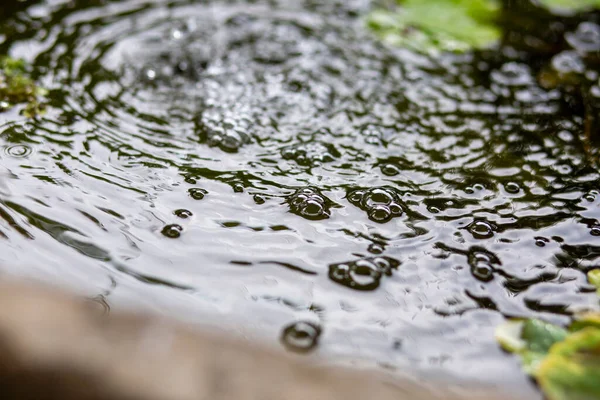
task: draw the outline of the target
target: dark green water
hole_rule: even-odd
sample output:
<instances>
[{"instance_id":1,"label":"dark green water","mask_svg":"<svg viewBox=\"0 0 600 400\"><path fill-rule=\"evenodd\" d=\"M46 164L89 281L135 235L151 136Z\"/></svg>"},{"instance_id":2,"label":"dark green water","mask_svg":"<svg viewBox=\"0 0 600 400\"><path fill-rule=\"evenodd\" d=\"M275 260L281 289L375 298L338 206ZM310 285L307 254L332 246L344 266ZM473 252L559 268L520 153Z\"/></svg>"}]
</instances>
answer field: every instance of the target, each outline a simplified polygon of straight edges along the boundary
<instances>
[{"instance_id":1,"label":"dark green water","mask_svg":"<svg viewBox=\"0 0 600 400\"><path fill-rule=\"evenodd\" d=\"M583 149L583 116L574 112L560 91L540 88L531 66L512 54L477 58L472 55L431 58L382 45L371 38L359 18L370 8L369 1L67 1L49 0L8 17L1 25L0 50L33 63L38 80L50 90L51 106L43 119L25 120L16 111L0 114L0 268L5 274L34 277L73 287L109 306L147 306L185 319L233 322L242 331L256 331L275 344L283 334L288 347L365 365L445 373L462 378L509 385L509 390L530 391L515 359L500 352L493 336L494 328L509 316L537 317L564 324L575 310L598 308L598 299L584 276L600 257L600 175Z\"/></svg>"}]
</instances>

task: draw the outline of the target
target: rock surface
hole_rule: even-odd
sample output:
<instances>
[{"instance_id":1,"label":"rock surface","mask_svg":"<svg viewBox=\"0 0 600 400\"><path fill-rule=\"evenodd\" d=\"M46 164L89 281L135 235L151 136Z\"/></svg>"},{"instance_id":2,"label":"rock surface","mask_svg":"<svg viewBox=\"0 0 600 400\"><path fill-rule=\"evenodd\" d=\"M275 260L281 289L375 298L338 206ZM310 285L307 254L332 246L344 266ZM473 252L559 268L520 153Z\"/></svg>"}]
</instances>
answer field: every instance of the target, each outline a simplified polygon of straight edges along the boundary
<instances>
[{"instance_id":1,"label":"rock surface","mask_svg":"<svg viewBox=\"0 0 600 400\"><path fill-rule=\"evenodd\" d=\"M473 388L451 389L442 385L427 385L411 381L387 381L369 373L340 369L309 366L283 354L236 340L196 331L172 321L146 316L112 313L108 315L93 304L47 288L13 282L0 284L0 391L2 399L37 400L53 399L70 400L172 400L280 400L360 400L507 399L499 393L491 393Z\"/></svg>"}]
</instances>

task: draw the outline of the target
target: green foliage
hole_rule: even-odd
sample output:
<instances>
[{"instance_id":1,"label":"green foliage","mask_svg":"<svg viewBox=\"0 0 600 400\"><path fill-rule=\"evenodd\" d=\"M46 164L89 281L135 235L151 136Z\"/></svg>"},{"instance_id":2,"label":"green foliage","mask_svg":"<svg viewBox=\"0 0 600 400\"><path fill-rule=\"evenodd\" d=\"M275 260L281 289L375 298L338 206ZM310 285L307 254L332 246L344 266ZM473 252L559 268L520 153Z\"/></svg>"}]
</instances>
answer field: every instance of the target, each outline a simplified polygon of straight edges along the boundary
<instances>
[{"instance_id":1,"label":"green foliage","mask_svg":"<svg viewBox=\"0 0 600 400\"><path fill-rule=\"evenodd\" d=\"M451 51L459 52L475 49L487 48L498 42L501 37L501 30L495 25L501 10L500 3L496 0L397 0L397 7L392 10L376 10L369 15L367 22L370 29L386 42L426 52Z\"/></svg>"},{"instance_id":2,"label":"green foliage","mask_svg":"<svg viewBox=\"0 0 600 400\"><path fill-rule=\"evenodd\" d=\"M496 338L505 350L520 355L524 370L536 379L548 400L583 400L600 398L600 312L589 312L576 316L568 330L539 320L512 320L499 327L496 332ZM600 290L600 270L593 270L588 275L589 281Z\"/></svg>"},{"instance_id":3,"label":"green foliage","mask_svg":"<svg viewBox=\"0 0 600 400\"><path fill-rule=\"evenodd\" d=\"M563 341L552 346L548 355L541 363L535 374L537 381L549 400L575 400L596 399L600 398L600 329L588 327L570 335Z\"/></svg>"},{"instance_id":4,"label":"green foliage","mask_svg":"<svg viewBox=\"0 0 600 400\"><path fill-rule=\"evenodd\" d=\"M588 279L590 283L598 289L598 294L600 297L600 269L596 269L591 271L588 273Z\"/></svg>"},{"instance_id":5,"label":"green foliage","mask_svg":"<svg viewBox=\"0 0 600 400\"><path fill-rule=\"evenodd\" d=\"M569 13L576 12L587 11L596 8L600 8L600 0L537 0L540 4L554 11L559 12L565 12Z\"/></svg>"},{"instance_id":6,"label":"green foliage","mask_svg":"<svg viewBox=\"0 0 600 400\"><path fill-rule=\"evenodd\" d=\"M21 113L28 117L34 117L43 113L45 107L39 98L45 95L45 91L36 85L34 81L29 76L27 64L22 60L18 60L8 57L0 58L0 112L6 111L17 105L25 105Z\"/></svg>"},{"instance_id":7,"label":"green foliage","mask_svg":"<svg viewBox=\"0 0 600 400\"><path fill-rule=\"evenodd\" d=\"M505 350L521 355L523 363L523 368L528 373L533 375L554 344L563 340L567 337L568 333L566 329L538 320L513 320L499 327L496 332L496 338Z\"/></svg>"}]
</instances>

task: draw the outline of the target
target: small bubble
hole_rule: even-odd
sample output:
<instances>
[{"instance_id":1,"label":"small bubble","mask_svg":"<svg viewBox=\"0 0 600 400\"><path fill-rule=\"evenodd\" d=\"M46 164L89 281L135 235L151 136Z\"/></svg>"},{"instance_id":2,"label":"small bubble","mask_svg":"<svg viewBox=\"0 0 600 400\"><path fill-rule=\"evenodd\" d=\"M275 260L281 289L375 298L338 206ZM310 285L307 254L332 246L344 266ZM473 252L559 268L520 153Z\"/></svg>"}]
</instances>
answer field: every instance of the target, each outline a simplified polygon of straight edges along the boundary
<instances>
[{"instance_id":1,"label":"small bubble","mask_svg":"<svg viewBox=\"0 0 600 400\"><path fill-rule=\"evenodd\" d=\"M189 195L195 200L201 200L209 193L206 190L198 188L192 188L188 190Z\"/></svg>"},{"instance_id":2,"label":"small bubble","mask_svg":"<svg viewBox=\"0 0 600 400\"><path fill-rule=\"evenodd\" d=\"M186 219L192 217L193 215L191 211L184 209L177 209L179 210L175 210L174 213L177 217L184 219Z\"/></svg>"},{"instance_id":3,"label":"small bubble","mask_svg":"<svg viewBox=\"0 0 600 400\"><path fill-rule=\"evenodd\" d=\"M175 224L171 224L164 227L161 232L163 235L169 238L175 239L180 237L183 230L183 228L179 225Z\"/></svg>"},{"instance_id":4,"label":"small bubble","mask_svg":"<svg viewBox=\"0 0 600 400\"><path fill-rule=\"evenodd\" d=\"M484 263L480 263L473 267L472 267L471 271L474 277L481 281L487 282L493 279L493 272L494 272L492 267Z\"/></svg>"},{"instance_id":5,"label":"small bubble","mask_svg":"<svg viewBox=\"0 0 600 400\"><path fill-rule=\"evenodd\" d=\"M364 199L364 203L365 207L375 207L379 205L387 205L391 204L394 200L393 195L389 192L380 188L376 188L369 191Z\"/></svg>"},{"instance_id":6,"label":"small bubble","mask_svg":"<svg viewBox=\"0 0 600 400\"><path fill-rule=\"evenodd\" d=\"M370 219L376 222L381 223L389 222L392 218L392 214L388 207L383 205L379 205L370 209L368 215Z\"/></svg>"},{"instance_id":7,"label":"small bubble","mask_svg":"<svg viewBox=\"0 0 600 400\"><path fill-rule=\"evenodd\" d=\"M362 288L366 289L378 286L381 278L382 273L378 266L374 265L372 262L365 260L357 261L349 271L349 276L352 281L354 286L358 288Z\"/></svg>"},{"instance_id":8,"label":"small bubble","mask_svg":"<svg viewBox=\"0 0 600 400\"><path fill-rule=\"evenodd\" d=\"M500 260L492 253L482 248L473 248L468 255L468 261L471 268L471 272L474 277L480 281L487 282L493 279L494 269L493 265L500 265Z\"/></svg>"},{"instance_id":9,"label":"small bubble","mask_svg":"<svg viewBox=\"0 0 600 400\"><path fill-rule=\"evenodd\" d=\"M381 170L384 175L389 176L395 176L399 174L401 172L400 171L395 165L391 164L385 164L381 166Z\"/></svg>"},{"instance_id":10,"label":"small bubble","mask_svg":"<svg viewBox=\"0 0 600 400\"><path fill-rule=\"evenodd\" d=\"M594 236L600 236L600 226L598 225L596 225L592 227L590 231L590 234Z\"/></svg>"},{"instance_id":11,"label":"small bubble","mask_svg":"<svg viewBox=\"0 0 600 400\"><path fill-rule=\"evenodd\" d=\"M491 223L482 220L478 220L470 224L467 228L474 238L479 239L485 239L490 238L494 236L494 227Z\"/></svg>"},{"instance_id":12,"label":"small bubble","mask_svg":"<svg viewBox=\"0 0 600 400\"><path fill-rule=\"evenodd\" d=\"M590 202L594 202L596 199L599 193L597 190L592 190L584 195L583 197L586 201Z\"/></svg>"},{"instance_id":13,"label":"small bubble","mask_svg":"<svg viewBox=\"0 0 600 400\"><path fill-rule=\"evenodd\" d=\"M577 50L582 52L591 53L600 51L600 26L590 22L584 22L580 24L575 32L566 34L565 37L568 43Z\"/></svg>"},{"instance_id":14,"label":"small bubble","mask_svg":"<svg viewBox=\"0 0 600 400\"><path fill-rule=\"evenodd\" d=\"M505 184L505 189L508 193L515 194L519 193L519 192L521 189L519 185L517 183L513 182L509 182Z\"/></svg>"},{"instance_id":15,"label":"small bubble","mask_svg":"<svg viewBox=\"0 0 600 400\"><path fill-rule=\"evenodd\" d=\"M319 325L311 322L301 322L303 321L291 324L284 329L281 336L281 341L285 347L289 350L301 353L305 353L311 351L318 345L318 341L321 334L321 329Z\"/></svg>"},{"instance_id":16,"label":"small bubble","mask_svg":"<svg viewBox=\"0 0 600 400\"><path fill-rule=\"evenodd\" d=\"M536 246L541 247L545 247L548 242L549 244L549 240L547 238L541 237L534 237Z\"/></svg>"},{"instance_id":17,"label":"small bubble","mask_svg":"<svg viewBox=\"0 0 600 400\"><path fill-rule=\"evenodd\" d=\"M368 251L373 254L378 254L376 255L382 254L384 250L384 246L383 246L380 244L375 243L371 243L368 247Z\"/></svg>"},{"instance_id":18,"label":"small bubble","mask_svg":"<svg viewBox=\"0 0 600 400\"><path fill-rule=\"evenodd\" d=\"M363 199L364 193L363 191L354 191L348 195L348 200L352 203L356 205L360 203L361 203L362 199Z\"/></svg>"},{"instance_id":19,"label":"small bubble","mask_svg":"<svg viewBox=\"0 0 600 400\"><path fill-rule=\"evenodd\" d=\"M253 199L256 204L261 205L265 203L266 201L264 197L258 194L253 196Z\"/></svg>"},{"instance_id":20,"label":"small bubble","mask_svg":"<svg viewBox=\"0 0 600 400\"><path fill-rule=\"evenodd\" d=\"M237 193L243 193L245 188L244 187L242 184L235 184L233 187L234 192Z\"/></svg>"}]
</instances>

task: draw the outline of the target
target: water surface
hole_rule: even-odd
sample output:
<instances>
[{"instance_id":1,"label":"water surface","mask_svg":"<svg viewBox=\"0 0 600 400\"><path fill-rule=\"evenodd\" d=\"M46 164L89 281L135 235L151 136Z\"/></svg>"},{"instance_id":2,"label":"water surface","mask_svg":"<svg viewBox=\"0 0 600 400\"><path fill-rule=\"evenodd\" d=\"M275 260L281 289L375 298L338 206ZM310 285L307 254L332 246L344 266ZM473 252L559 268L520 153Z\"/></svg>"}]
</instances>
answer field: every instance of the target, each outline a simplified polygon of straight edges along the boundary
<instances>
[{"instance_id":1,"label":"water surface","mask_svg":"<svg viewBox=\"0 0 600 400\"><path fill-rule=\"evenodd\" d=\"M255 330L275 344L283 334L288 348L381 368L445 373L461 378L503 384L534 397L516 359L499 351L492 330L507 317L537 317L564 324L575 310L599 307L584 274L600 256L600 176L582 146L583 118L569 107L561 91L542 89L531 66L513 54L429 57L381 45L367 33L360 18L371 7L368 0L340 1L295 0L251 1L46 1L10 16L1 24L0 50L31 61L41 84L50 89L50 109L45 117L28 121L14 111L0 115L0 267L5 273L42 279L74 287L109 306L147 304L164 313L199 321L209 314L236 323L240 330Z\"/></svg>"}]
</instances>

